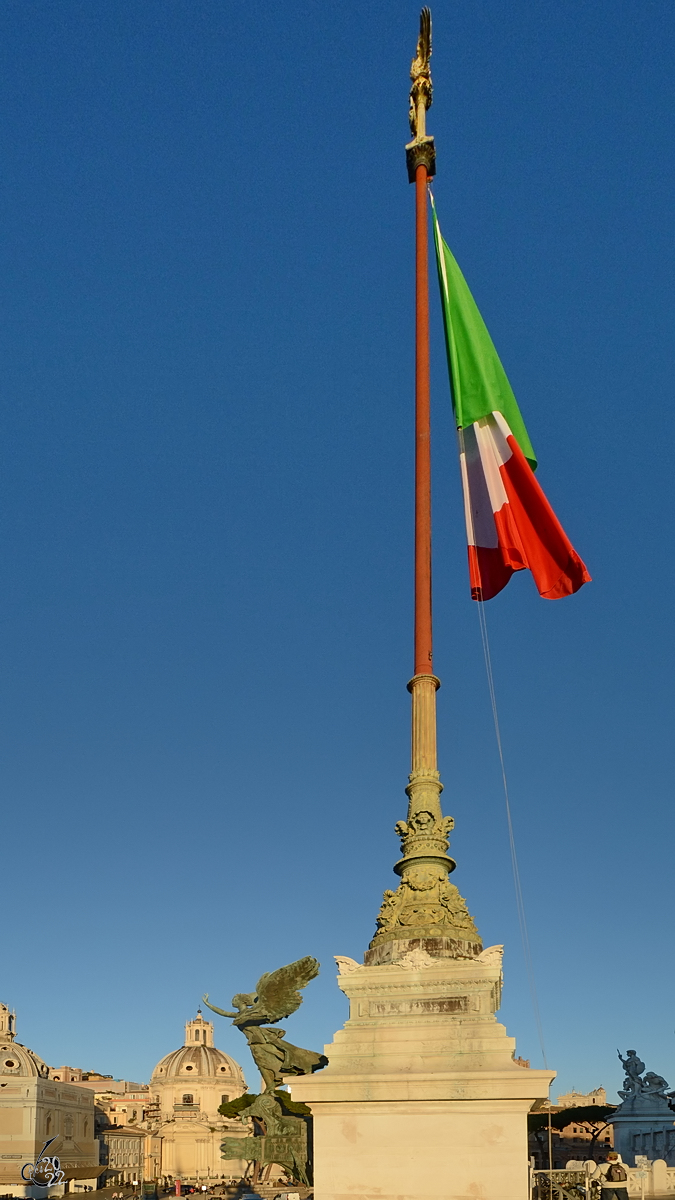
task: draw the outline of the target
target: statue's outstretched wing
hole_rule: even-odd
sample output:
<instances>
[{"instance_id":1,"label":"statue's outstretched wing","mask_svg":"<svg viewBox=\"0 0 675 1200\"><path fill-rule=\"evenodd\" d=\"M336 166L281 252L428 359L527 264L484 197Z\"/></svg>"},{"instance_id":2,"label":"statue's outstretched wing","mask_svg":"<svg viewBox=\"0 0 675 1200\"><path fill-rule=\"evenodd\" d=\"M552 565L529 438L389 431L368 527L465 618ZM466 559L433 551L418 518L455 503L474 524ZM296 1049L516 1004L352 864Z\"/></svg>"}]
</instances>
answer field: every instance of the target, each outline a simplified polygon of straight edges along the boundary
<instances>
[{"instance_id":1,"label":"statue's outstretched wing","mask_svg":"<svg viewBox=\"0 0 675 1200\"><path fill-rule=\"evenodd\" d=\"M309 955L273 972L263 974L259 980L256 989L257 998L254 1007L260 1014L264 1012L270 1022L278 1021L290 1015L297 1010L302 1002L300 990L318 975L320 963Z\"/></svg>"},{"instance_id":2,"label":"statue's outstretched wing","mask_svg":"<svg viewBox=\"0 0 675 1200\"><path fill-rule=\"evenodd\" d=\"M426 6L421 10L420 17L420 30L417 48L417 59L422 67L428 66L431 55L431 16L430 9Z\"/></svg>"}]
</instances>

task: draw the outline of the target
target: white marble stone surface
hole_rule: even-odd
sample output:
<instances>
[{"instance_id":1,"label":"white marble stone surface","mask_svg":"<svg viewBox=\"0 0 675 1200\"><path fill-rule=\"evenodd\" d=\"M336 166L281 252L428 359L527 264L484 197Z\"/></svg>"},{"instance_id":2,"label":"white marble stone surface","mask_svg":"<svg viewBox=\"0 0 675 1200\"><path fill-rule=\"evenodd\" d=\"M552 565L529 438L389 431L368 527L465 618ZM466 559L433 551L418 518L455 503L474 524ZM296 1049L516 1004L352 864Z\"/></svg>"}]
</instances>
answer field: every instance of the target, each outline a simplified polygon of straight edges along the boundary
<instances>
[{"instance_id":1,"label":"white marble stone surface","mask_svg":"<svg viewBox=\"0 0 675 1200\"><path fill-rule=\"evenodd\" d=\"M554 1072L524 1069L513 1062L515 1043L495 1017L501 994L501 947L489 947L476 959L435 959L418 952L397 964L363 967L348 959L340 960L339 985L350 999L350 1018L325 1049L330 1064L323 1071L291 1080L292 1097L310 1105L314 1118L315 1200L420 1200L431 1197L460 1200L527 1200L527 1114L537 1100L546 1098Z\"/></svg>"}]
</instances>

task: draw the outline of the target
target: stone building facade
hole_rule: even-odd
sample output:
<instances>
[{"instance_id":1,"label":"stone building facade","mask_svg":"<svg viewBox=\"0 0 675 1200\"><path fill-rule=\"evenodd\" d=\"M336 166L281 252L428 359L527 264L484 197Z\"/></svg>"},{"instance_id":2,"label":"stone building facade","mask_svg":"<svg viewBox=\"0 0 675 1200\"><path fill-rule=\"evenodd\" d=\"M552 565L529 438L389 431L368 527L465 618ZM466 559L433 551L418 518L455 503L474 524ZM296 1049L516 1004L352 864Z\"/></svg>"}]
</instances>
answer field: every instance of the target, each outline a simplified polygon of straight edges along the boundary
<instances>
[{"instance_id":1,"label":"stone building facade","mask_svg":"<svg viewBox=\"0 0 675 1200\"><path fill-rule=\"evenodd\" d=\"M93 1093L65 1082L51 1080L49 1067L39 1056L16 1040L15 1015L6 1005L0 1003L0 1194L45 1196L44 1188L39 1190L21 1178L22 1165L36 1161L46 1141L56 1138L48 1152L59 1157L66 1176L95 1187L99 1169L98 1144L95 1138ZM50 1195L58 1195L62 1188L50 1189Z\"/></svg>"},{"instance_id":2,"label":"stone building facade","mask_svg":"<svg viewBox=\"0 0 675 1200\"><path fill-rule=\"evenodd\" d=\"M110 1125L117 1126L140 1124L145 1121L156 1106L152 1103L148 1085L129 1084L129 1091L119 1094L115 1094L111 1092L95 1092L95 1101L97 1113L99 1120L104 1113Z\"/></svg>"},{"instance_id":3,"label":"stone building facade","mask_svg":"<svg viewBox=\"0 0 675 1200\"><path fill-rule=\"evenodd\" d=\"M141 1181L145 1175L145 1164L147 1132L130 1124L125 1126L106 1126L99 1129L100 1160L107 1168L104 1180L106 1186L131 1184Z\"/></svg>"}]
</instances>

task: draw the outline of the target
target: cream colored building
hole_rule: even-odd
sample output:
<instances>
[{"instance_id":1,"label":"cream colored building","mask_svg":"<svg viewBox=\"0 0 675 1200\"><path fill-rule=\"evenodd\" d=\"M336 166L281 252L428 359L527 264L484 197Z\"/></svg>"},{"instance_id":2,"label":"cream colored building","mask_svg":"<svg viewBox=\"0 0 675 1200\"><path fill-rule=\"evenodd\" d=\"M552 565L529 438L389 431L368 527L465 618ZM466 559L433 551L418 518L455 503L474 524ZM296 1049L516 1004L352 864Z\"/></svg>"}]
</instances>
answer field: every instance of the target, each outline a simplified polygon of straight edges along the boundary
<instances>
[{"instance_id":1,"label":"cream colored building","mask_svg":"<svg viewBox=\"0 0 675 1200\"><path fill-rule=\"evenodd\" d=\"M95 1093L95 1101L97 1113L105 1114L110 1125L117 1126L140 1124L146 1120L155 1107L152 1103L149 1088L145 1086L133 1085L134 1089L119 1095L107 1091Z\"/></svg>"},{"instance_id":2,"label":"cream colored building","mask_svg":"<svg viewBox=\"0 0 675 1200\"><path fill-rule=\"evenodd\" d=\"M250 1132L241 1121L223 1118L218 1111L219 1106L242 1095L247 1088L240 1065L213 1045L214 1026L198 1011L197 1016L186 1023L184 1044L160 1060L153 1072L149 1088L156 1115L145 1122L149 1135L146 1153L146 1175L168 1176L188 1181L228 1178L243 1173L245 1162L221 1159L220 1144L224 1136L247 1136ZM161 1138L161 1156L156 1147Z\"/></svg>"},{"instance_id":3,"label":"cream colored building","mask_svg":"<svg viewBox=\"0 0 675 1200\"><path fill-rule=\"evenodd\" d=\"M580 1093L575 1090L559 1096L556 1101L557 1108L584 1107L594 1105L607 1105L606 1089L601 1086L588 1093Z\"/></svg>"},{"instance_id":4,"label":"cream colored building","mask_svg":"<svg viewBox=\"0 0 675 1200\"><path fill-rule=\"evenodd\" d=\"M80 1188L86 1184L95 1187L99 1166L98 1143L95 1139L93 1092L68 1083L51 1079L49 1068L33 1051L16 1041L15 1016L5 1004L0 1004L0 1194L45 1196L45 1188L38 1189L21 1178L23 1164L35 1162L47 1140L57 1138L46 1152L59 1157L67 1178L76 1179ZM62 1185L50 1190L49 1196L63 1194Z\"/></svg>"},{"instance_id":5,"label":"cream colored building","mask_svg":"<svg viewBox=\"0 0 675 1200\"><path fill-rule=\"evenodd\" d=\"M125 1185L140 1181L144 1178L147 1132L132 1125L125 1126L108 1126L99 1131L101 1161L107 1166L105 1182L106 1186Z\"/></svg>"}]
</instances>

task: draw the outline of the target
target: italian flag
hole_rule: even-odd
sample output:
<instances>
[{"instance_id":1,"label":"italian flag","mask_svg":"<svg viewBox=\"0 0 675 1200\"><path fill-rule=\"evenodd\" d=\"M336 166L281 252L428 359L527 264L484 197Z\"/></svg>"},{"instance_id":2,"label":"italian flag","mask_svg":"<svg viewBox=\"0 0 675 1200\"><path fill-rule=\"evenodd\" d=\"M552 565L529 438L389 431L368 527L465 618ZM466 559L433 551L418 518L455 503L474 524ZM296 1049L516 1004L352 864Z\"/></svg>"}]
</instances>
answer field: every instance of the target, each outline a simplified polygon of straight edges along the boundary
<instances>
[{"instance_id":1,"label":"italian flag","mask_svg":"<svg viewBox=\"0 0 675 1200\"><path fill-rule=\"evenodd\" d=\"M441 235L432 198L434 233L454 412L458 431L467 533L471 593L473 600L487 601L504 588L515 571L530 569L541 597L553 599L572 594L591 578L581 558L575 551L535 477L536 458L512 390L487 329L455 259Z\"/></svg>"}]
</instances>

